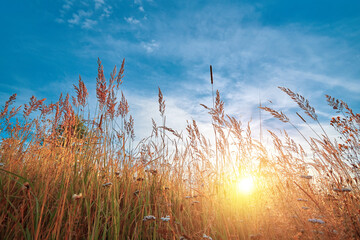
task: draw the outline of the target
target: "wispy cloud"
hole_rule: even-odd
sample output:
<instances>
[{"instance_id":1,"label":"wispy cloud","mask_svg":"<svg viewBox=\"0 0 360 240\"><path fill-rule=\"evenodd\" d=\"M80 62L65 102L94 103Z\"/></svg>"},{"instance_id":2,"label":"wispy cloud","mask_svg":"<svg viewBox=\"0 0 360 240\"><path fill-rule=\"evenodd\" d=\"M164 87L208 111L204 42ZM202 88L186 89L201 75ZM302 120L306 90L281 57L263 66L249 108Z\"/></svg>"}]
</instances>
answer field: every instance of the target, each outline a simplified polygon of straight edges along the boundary
<instances>
[{"instance_id":1,"label":"wispy cloud","mask_svg":"<svg viewBox=\"0 0 360 240\"><path fill-rule=\"evenodd\" d=\"M71 8L73 4L73 1L71 0L65 0L65 2L62 6L63 9L67 9L67 10Z\"/></svg>"},{"instance_id":2,"label":"wispy cloud","mask_svg":"<svg viewBox=\"0 0 360 240\"><path fill-rule=\"evenodd\" d=\"M84 20L81 27L85 29L90 29L94 27L97 23L97 22L96 20L88 19L89 18L85 19Z\"/></svg>"},{"instance_id":3,"label":"wispy cloud","mask_svg":"<svg viewBox=\"0 0 360 240\"><path fill-rule=\"evenodd\" d=\"M111 6L107 6L103 8L103 12L100 17L101 18L106 18L110 17L110 16L112 13L112 8Z\"/></svg>"},{"instance_id":4,"label":"wispy cloud","mask_svg":"<svg viewBox=\"0 0 360 240\"><path fill-rule=\"evenodd\" d=\"M142 46L146 51L147 53L151 53L158 49L159 48L159 44L154 40L149 41L151 42L144 42L143 41Z\"/></svg>"},{"instance_id":5,"label":"wispy cloud","mask_svg":"<svg viewBox=\"0 0 360 240\"><path fill-rule=\"evenodd\" d=\"M58 23L68 23L71 27L75 26L79 26L83 29L89 30L93 28L98 22L110 17L112 13L113 7L110 5L106 4L105 0L94 0L94 4L89 4L83 1L75 5L73 0L65 0L65 2L62 6L60 10L59 9L60 16L54 20Z\"/></svg>"},{"instance_id":6,"label":"wispy cloud","mask_svg":"<svg viewBox=\"0 0 360 240\"><path fill-rule=\"evenodd\" d=\"M93 26L98 22L89 18L90 17L91 17L93 13L94 12L90 11L79 10L78 12L73 14L71 19L67 20L70 25L79 25L83 28L85 29L89 29L93 27Z\"/></svg>"},{"instance_id":7,"label":"wispy cloud","mask_svg":"<svg viewBox=\"0 0 360 240\"><path fill-rule=\"evenodd\" d=\"M104 4L105 3L104 0L95 0L95 9L97 9L101 8Z\"/></svg>"},{"instance_id":8,"label":"wispy cloud","mask_svg":"<svg viewBox=\"0 0 360 240\"><path fill-rule=\"evenodd\" d=\"M124 17L124 19L127 23L132 24L138 24L141 22L133 17Z\"/></svg>"}]
</instances>

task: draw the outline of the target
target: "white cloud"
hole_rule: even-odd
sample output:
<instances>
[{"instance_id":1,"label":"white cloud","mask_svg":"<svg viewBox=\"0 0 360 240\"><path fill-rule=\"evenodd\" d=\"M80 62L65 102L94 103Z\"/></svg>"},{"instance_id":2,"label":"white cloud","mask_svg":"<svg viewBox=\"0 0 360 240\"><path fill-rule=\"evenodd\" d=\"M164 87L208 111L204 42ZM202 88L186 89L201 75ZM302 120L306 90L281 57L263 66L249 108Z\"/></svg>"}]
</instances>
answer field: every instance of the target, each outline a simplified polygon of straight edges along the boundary
<instances>
[{"instance_id":1,"label":"white cloud","mask_svg":"<svg viewBox=\"0 0 360 240\"><path fill-rule=\"evenodd\" d=\"M104 0L95 0L95 9L100 9L98 8L103 7L101 6L105 4Z\"/></svg>"},{"instance_id":2,"label":"white cloud","mask_svg":"<svg viewBox=\"0 0 360 240\"><path fill-rule=\"evenodd\" d=\"M65 2L62 7L64 9L69 10L72 6L73 5L73 1L69 0L65 0Z\"/></svg>"},{"instance_id":3,"label":"white cloud","mask_svg":"<svg viewBox=\"0 0 360 240\"><path fill-rule=\"evenodd\" d=\"M90 29L94 27L97 23L97 21L95 20L87 19L86 18L83 22L81 27L85 29Z\"/></svg>"},{"instance_id":4,"label":"white cloud","mask_svg":"<svg viewBox=\"0 0 360 240\"><path fill-rule=\"evenodd\" d=\"M132 24L138 24L141 22L133 17L124 17L124 19L127 23Z\"/></svg>"},{"instance_id":5,"label":"white cloud","mask_svg":"<svg viewBox=\"0 0 360 240\"><path fill-rule=\"evenodd\" d=\"M151 53L155 51L155 50L159 48L159 44L154 40L150 41L152 42L146 42L148 43L143 42L142 45L142 46L146 51L147 53Z\"/></svg>"},{"instance_id":6,"label":"white cloud","mask_svg":"<svg viewBox=\"0 0 360 240\"><path fill-rule=\"evenodd\" d=\"M71 11L74 3L70 0L66 0L65 4L62 7L59 11L61 16L54 20L58 23L64 23L65 21L71 26L75 25L79 26L83 29L91 29L100 21L104 20L104 18L109 18L112 13L112 5L106 5L105 0L94 0L94 5L83 1L80 2L82 8L76 11ZM71 18L66 16L70 14Z\"/></svg>"},{"instance_id":7,"label":"white cloud","mask_svg":"<svg viewBox=\"0 0 360 240\"><path fill-rule=\"evenodd\" d=\"M89 17L93 14L91 11L90 11L79 10L77 13L73 13L72 18L68 20L68 23L72 25L80 25L80 23L82 27L86 28L86 26L91 26L89 25L94 24L94 21L88 18Z\"/></svg>"},{"instance_id":8,"label":"white cloud","mask_svg":"<svg viewBox=\"0 0 360 240\"><path fill-rule=\"evenodd\" d=\"M112 12L112 7L110 6L106 6L108 7L104 7L103 12L100 17L101 18L106 18L110 17L110 16Z\"/></svg>"},{"instance_id":9,"label":"white cloud","mask_svg":"<svg viewBox=\"0 0 360 240\"><path fill-rule=\"evenodd\" d=\"M80 16L77 14L73 14L73 17L67 21L69 22L67 23L74 24L79 24L80 20Z\"/></svg>"}]
</instances>

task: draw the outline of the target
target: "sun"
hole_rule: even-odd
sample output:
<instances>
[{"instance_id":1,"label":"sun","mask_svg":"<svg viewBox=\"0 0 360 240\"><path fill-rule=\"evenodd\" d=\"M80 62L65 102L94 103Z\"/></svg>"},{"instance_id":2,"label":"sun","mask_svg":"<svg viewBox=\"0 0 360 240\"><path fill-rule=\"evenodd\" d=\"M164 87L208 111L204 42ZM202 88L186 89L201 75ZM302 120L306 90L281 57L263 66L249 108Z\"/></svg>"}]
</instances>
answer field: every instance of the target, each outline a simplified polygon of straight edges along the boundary
<instances>
[{"instance_id":1,"label":"sun","mask_svg":"<svg viewBox=\"0 0 360 240\"><path fill-rule=\"evenodd\" d=\"M238 180L237 185L237 191L242 194L251 194L253 192L254 188L254 182L253 177L249 176L245 177L244 177Z\"/></svg>"}]
</instances>

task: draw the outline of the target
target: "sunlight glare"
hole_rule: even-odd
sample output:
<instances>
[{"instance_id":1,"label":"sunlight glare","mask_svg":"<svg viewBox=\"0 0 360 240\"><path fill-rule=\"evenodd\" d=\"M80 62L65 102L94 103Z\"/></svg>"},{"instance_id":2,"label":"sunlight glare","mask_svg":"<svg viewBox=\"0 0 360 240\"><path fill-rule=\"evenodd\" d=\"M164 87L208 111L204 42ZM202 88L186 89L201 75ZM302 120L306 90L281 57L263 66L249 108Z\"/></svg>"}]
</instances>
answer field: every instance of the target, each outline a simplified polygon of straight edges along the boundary
<instances>
[{"instance_id":1,"label":"sunlight glare","mask_svg":"<svg viewBox=\"0 0 360 240\"><path fill-rule=\"evenodd\" d=\"M239 180L237 183L237 189L240 193L245 194L251 194L254 189L254 185L253 178L249 176L248 176L240 179Z\"/></svg>"}]
</instances>

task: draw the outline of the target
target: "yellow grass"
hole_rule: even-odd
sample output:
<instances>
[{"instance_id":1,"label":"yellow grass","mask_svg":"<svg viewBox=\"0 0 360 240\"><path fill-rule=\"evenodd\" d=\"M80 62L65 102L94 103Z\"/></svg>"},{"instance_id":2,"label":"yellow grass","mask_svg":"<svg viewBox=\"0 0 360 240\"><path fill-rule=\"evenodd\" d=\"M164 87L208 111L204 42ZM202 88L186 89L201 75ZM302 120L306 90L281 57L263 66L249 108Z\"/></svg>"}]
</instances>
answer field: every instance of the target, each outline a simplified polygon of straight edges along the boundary
<instances>
[{"instance_id":1,"label":"yellow grass","mask_svg":"<svg viewBox=\"0 0 360 240\"><path fill-rule=\"evenodd\" d=\"M343 102L327 96L327 101L340 115L329 122L339 133L339 139L330 139L325 132L319 132L316 139L303 136L309 145L310 152L306 152L286 134L279 136L272 132L273 146L264 146L252 136L250 127L243 127L240 121L225 114L223 103L218 92L213 107L206 107L212 120L216 138L210 140L199 131L196 121L189 123L185 134L180 134L165 124L166 107L164 98L159 88L159 113L164 121L160 123L153 122L153 134L136 146L133 145L134 131L134 121L129 114L129 106L123 94L121 99L116 99L120 91L124 69L124 61L119 72L114 69L111 79L106 81L99 59L97 86L98 105L96 113L88 112L87 91L81 79L76 87L76 97L62 96L56 104L45 105L46 101L32 98L30 103L20 108L11 108L15 95L6 102L0 113L1 123L0 128L2 139L0 148L0 239L223 239L360 239L359 160L359 135L360 115L355 113ZM305 98L285 88L280 88L293 99L311 120L320 125L315 111ZM296 127L285 114L269 108L262 107L277 118ZM308 122L298 113L299 117L306 123Z\"/></svg>"}]
</instances>

